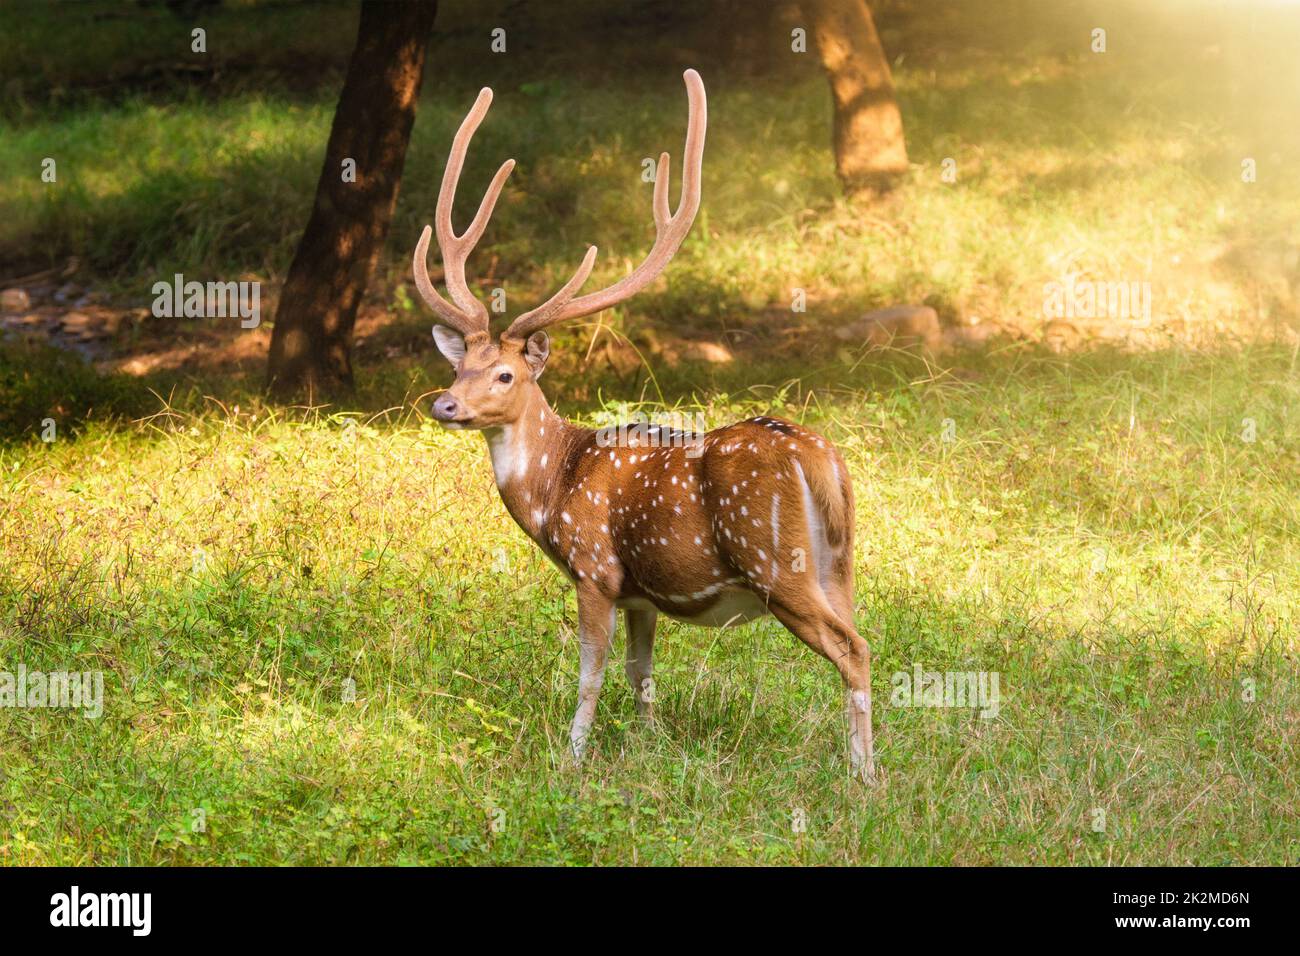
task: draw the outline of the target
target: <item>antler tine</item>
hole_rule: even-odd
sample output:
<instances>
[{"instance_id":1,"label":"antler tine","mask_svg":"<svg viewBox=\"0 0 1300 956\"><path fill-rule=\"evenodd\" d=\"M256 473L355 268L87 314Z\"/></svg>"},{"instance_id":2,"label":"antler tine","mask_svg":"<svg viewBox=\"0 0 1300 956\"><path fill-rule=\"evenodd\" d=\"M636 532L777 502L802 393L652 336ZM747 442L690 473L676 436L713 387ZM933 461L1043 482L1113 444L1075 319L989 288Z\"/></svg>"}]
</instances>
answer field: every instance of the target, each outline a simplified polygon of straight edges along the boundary
<instances>
[{"instance_id":1,"label":"antler tine","mask_svg":"<svg viewBox=\"0 0 1300 956\"><path fill-rule=\"evenodd\" d=\"M436 233L444 264L444 280L455 306L449 305L437 292L427 274L427 252L430 230L426 225L416 250L414 266L417 288L428 305L447 323L465 335L488 331L489 321L487 309L472 293L465 278L466 261L485 230L505 182L515 164L513 159L504 162L493 178L470 225L461 236L455 234L451 219L457 186L470 141L486 114L492 100L492 91L485 86L459 128L453 142L441 185L435 216Z\"/></svg>"},{"instance_id":2,"label":"antler tine","mask_svg":"<svg viewBox=\"0 0 1300 956\"><path fill-rule=\"evenodd\" d=\"M417 290L426 303L438 316L444 324L453 328L464 336L486 331L486 325L479 322L475 316L468 315L445 301L437 291L429 277L427 269L427 253L432 229L426 225L417 244L413 259L413 268Z\"/></svg>"},{"instance_id":3,"label":"antler tine","mask_svg":"<svg viewBox=\"0 0 1300 956\"><path fill-rule=\"evenodd\" d=\"M600 311L633 296L659 275L677 251L689 231L699 207L701 192L702 159L707 121L707 103L702 79L694 69L687 69L684 74L688 95L688 126L684 152L681 195L676 213L669 212L669 160L667 152L660 154L654 190L653 211L657 238L645 260L625 278L603 290L576 298L560 299L572 285L575 292L589 274L590 266L586 259L573 279L543 306L518 317L504 335L514 338L522 338L546 325ZM588 259L594 260L594 246L588 252Z\"/></svg>"},{"instance_id":4,"label":"antler tine","mask_svg":"<svg viewBox=\"0 0 1300 956\"><path fill-rule=\"evenodd\" d=\"M534 332L556 321L555 317L558 312L571 301L578 290L590 276L597 254L597 246L591 245L574 276L544 304L517 317L503 336L518 339L525 339Z\"/></svg>"},{"instance_id":5,"label":"antler tine","mask_svg":"<svg viewBox=\"0 0 1300 956\"><path fill-rule=\"evenodd\" d=\"M665 150L660 156L657 166L653 195L653 214L657 232L671 219L669 204L668 188L670 179L670 156Z\"/></svg>"}]
</instances>

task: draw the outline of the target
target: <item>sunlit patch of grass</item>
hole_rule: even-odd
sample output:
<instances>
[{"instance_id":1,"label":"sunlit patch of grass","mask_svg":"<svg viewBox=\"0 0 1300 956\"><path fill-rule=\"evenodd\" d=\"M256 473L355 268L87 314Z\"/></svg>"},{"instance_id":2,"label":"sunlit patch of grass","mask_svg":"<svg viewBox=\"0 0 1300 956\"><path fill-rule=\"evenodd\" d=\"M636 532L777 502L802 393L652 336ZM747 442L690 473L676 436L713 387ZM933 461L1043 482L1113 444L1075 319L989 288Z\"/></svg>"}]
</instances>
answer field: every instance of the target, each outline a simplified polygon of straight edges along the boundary
<instances>
[{"instance_id":1,"label":"sunlit patch of grass","mask_svg":"<svg viewBox=\"0 0 1300 956\"><path fill-rule=\"evenodd\" d=\"M736 398L695 395L711 425L760 410L805 420L843 448L858 494L858 627L872 639L882 790L868 793L843 777L837 677L770 619L727 633L662 624L657 655L659 731L640 729L616 660L611 664L589 765L575 773L562 765L578 667L571 591L503 512L478 436L437 431L412 411L293 415L259 406L177 408L134 423L87 421L77 436L7 445L0 461L0 668L105 670L104 717L0 707L0 858L7 863L467 862L1290 863L1299 849L1295 593L1300 593L1300 440L1294 355L1264 348L1238 354L1095 355L1071 360L1021 353L983 359L970 380L841 368L837 384ZM924 669L997 671L1002 693L999 716L890 705L893 673ZM560 405L588 421L596 406ZM1254 441L1243 439L1242 418L1255 419Z\"/></svg>"}]
</instances>

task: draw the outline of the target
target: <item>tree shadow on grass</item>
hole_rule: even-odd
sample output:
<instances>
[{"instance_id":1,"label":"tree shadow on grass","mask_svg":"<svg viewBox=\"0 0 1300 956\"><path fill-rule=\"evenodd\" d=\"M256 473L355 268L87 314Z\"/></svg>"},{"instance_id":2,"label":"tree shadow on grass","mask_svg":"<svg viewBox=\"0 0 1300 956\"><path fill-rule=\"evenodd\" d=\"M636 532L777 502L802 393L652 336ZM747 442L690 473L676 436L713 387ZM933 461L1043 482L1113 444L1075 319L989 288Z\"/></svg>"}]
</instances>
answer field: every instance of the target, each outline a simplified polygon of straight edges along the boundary
<instances>
[{"instance_id":1,"label":"tree shadow on grass","mask_svg":"<svg viewBox=\"0 0 1300 956\"><path fill-rule=\"evenodd\" d=\"M1178 346L1134 352L1100 344L1061 354L1034 343L1007 341L930 356L909 350L860 348L816 351L798 358L756 350L724 364L683 361L672 364L651 356L629 372L599 357L587 361L584 340L566 336L556 347L541 389L560 413L580 420L621 403L670 408L718 405L720 417L734 416L733 405L799 418L809 409L824 415L842 401L911 402L930 388L957 388L995 395L1055 386L1061 374L1083 381L1147 381L1154 387L1174 376L1200 381L1217 374L1244 374L1253 364L1286 366L1294 350L1283 344L1226 345L1220 350L1189 349ZM98 372L78 356L53 348L0 342L0 445L19 444L37 439L49 419L54 421L60 438L74 437L88 424L119 424L160 414L200 415L237 404L250 411L265 408L260 361L251 370L173 371L138 376ZM427 347L362 368L355 395L308 406L278 407L278 414L306 418L343 411L371 414L379 427L425 419L432 395L450 385L455 374L437 352Z\"/></svg>"}]
</instances>

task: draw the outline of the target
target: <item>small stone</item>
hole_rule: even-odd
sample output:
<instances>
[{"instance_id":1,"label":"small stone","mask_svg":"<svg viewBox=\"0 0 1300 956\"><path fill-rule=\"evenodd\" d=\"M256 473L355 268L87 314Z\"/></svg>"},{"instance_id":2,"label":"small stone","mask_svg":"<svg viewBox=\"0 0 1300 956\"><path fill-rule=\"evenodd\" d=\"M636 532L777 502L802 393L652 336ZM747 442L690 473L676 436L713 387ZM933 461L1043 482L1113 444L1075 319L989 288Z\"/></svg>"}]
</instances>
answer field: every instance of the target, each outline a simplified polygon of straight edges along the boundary
<instances>
[{"instance_id":1,"label":"small stone","mask_svg":"<svg viewBox=\"0 0 1300 956\"><path fill-rule=\"evenodd\" d=\"M715 364L724 364L733 361L734 356L727 348L716 343L704 341L692 341L683 343L682 352L683 358L694 361L700 361Z\"/></svg>"},{"instance_id":2,"label":"small stone","mask_svg":"<svg viewBox=\"0 0 1300 956\"><path fill-rule=\"evenodd\" d=\"M13 313L25 312L31 305L30 298L27 292L21 288L9 288L0 293L0 312Z\"/></svg>"},{"instance_id":3,"label":"small stone","mask_svg":"<svg viewBox=\"0 0 1300 956\"><path fill-rule=\"evenodd\" d=\"M864 341L870 345L903 347L908 345L919 344L932 351L940 350L943 343L937 312L928 306L903 305L872 311L854 322L835 330L836 336L845 341Z\"/></svg>"},{"instance_id":4,"label":"small stone","mask_svg":"<svg viewBox=\"0 0 1300 956\"><path fill-rule=\"evenodd\" d=\"M1055 319L1048 322L1043 328L1042 342L1048 349L1058 354L1072 349L1079 345L1082 340L1082 335L1074 325L1061 319Z\"/></svg>"}]
</instances>

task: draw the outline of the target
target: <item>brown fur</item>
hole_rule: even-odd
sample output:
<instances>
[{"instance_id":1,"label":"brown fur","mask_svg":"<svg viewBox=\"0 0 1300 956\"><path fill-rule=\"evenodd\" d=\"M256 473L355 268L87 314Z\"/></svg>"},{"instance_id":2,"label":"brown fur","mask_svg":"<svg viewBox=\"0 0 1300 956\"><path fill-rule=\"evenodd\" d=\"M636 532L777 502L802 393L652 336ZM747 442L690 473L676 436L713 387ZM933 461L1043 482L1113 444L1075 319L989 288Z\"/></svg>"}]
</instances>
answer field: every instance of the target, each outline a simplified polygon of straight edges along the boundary
<instances>
[{"instance_id":1,"label":"brown fur","mask_svg":"<svg viewBox=\"0 0 1300 956\"><path fill-rule=\"evenodd\" d=\"M471 137L490 106L492 91L484 89L454 138L437 205L436 230L451 304L440 296L428 276L426 257L432 229L425 227L412 262L418 291L440 319L433 332L438 347L457 369L456 382L434 402L434 415L448 427L482 430L487 438L498 486L511 516L573 582L577 590L580 657L579 704L569 733L575 757L582 757L600 691L617 608L625 609L629 634L627 668L642 716L653 718L652 640L658 612L707 625L726 625L771 612L799 639L834 663L846 683L852 768L864 779L872 779L869 648L853 627L853 493L843 460L825 439L791 422L759 417L675 443L653 428L610 448L596 432L576 427L554 415L536 383L550 352L545 326L607 308L635 294L663 270L687 234L698 209L707 111L703 83L696 71L687 69L688 117L681 196L676 212L668 208L668 154L660 155L652 204L656 231L655 245L639 267L607 289L574 298L591 271L597 250L590 248L574 277L545 303L515 319L497 345L490 340L487 309L474 296L465 278L465 261L482 234L514 161L501 165L466 232L456 235L451 220L455 189Z\"/></svg>"},{"instance_id":2,"label":"brown fur","mask_svg":"<svg viewBox=\"0 0 1300 956\"><path fill-rule=\"evenodd\" d=\"M806 644L835 663L850 691L869 692L869 648L855 630L853 607L853 503L851 483L842 458L827 440L800 425L772 418L755 418L693 437L698 444L669 445L666 431L633 434L622 447L604 447L599 432L575 427L553 413L535 380L542 368L528 359L526 345L506 339L498 346L483 338L472 342L457 367L457 380L444 396L459 409L455 425L486 432L501 495L512 517L576 586L589 651L602 662L613 629L608 622L616 606L638 616L638 647L629 646L628 674L638 692L649 674L655 612L712 626L729 623L728 607L753 598L732 622L770 611ZM868 727L856 726L866 753L870 753ZM594 710L595 695L588 686L582 700ZM653 708L638 695L638 707L649 717ZM514 377L508 385L498 381L503 370Z\"/></svg>"}]
</instances>

